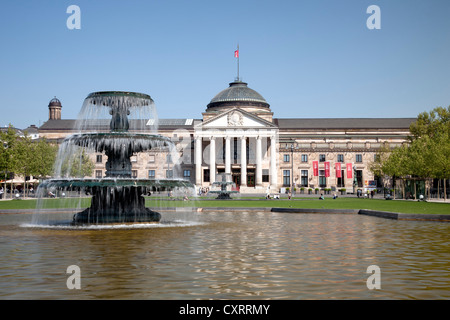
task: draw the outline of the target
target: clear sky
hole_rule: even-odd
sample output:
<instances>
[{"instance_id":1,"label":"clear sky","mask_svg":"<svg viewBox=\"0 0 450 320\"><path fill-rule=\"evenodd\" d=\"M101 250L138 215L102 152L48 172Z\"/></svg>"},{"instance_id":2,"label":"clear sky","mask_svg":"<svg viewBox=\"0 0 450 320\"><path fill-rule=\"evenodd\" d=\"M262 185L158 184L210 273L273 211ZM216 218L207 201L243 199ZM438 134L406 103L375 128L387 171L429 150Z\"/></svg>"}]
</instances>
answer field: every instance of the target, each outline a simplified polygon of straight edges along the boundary
<instances>
[{"instance_id":1,"label":"clear sky","mask_svg":"<svg viewBox=\"0 0 450 320\"><path fill-rule=\"evenodd\" d=\"M48 103L55 96L62 100L62 119L76 119L84 99L90 92L108 90L136 91L152 95L160 118L200 118L210 100L236 78L236 60L233 52L240 43L240 76L266 99L277 118L374 117L416 117L420 112L429 111L438 106L450 106L450 0L306 0L227 0L69 0L18 0L1 2L0 17L0 112L0 126L10 123L19 128L25 128L32 124L41 125L48 119ZM65 11L71 5L78 5L81 10L81 30L69 30L65 22L71 15ZM366 20L372 15L365 12L370 5L378 5L381 11L381 30L368 30Z\"/></svg>"}]
</instances>

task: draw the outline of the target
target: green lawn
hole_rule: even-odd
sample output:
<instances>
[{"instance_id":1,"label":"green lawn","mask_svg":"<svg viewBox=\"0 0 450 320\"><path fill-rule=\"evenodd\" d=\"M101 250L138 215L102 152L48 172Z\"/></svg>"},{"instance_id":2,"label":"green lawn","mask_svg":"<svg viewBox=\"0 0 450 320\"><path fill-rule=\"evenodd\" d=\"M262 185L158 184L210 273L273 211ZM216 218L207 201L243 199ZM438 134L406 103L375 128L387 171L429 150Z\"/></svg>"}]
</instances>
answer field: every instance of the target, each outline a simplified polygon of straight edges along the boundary
<instances>
[{"instance_id":1,"label":"green lawn","mask_svg":"<svg viewBox=\"0 0 450 320\"><path fill-rule=\"evenodd\" d=\"M161 208L170 207L247 207L310 208L337 209L365 209L405 213L438 214L450 214L450 204L441 203L395 200L389 201L377 199L339 198L334 200L331 198L326 198L322 200L307 198L298 198L291 200L284 199L278 200L269 200L254 198L249 198L229 200L211 200L203 198L199 200L181 201L183 200L169 200L166 198L155 199L157 198L148 197L145 204L149 207ZM72 198L70 199L45 199L42 203L42 208L84 208L90 205L90 198L77 199L79 198ZM5 209L35 209L37 205L37 200L12 200L10 201L0 201L0 210Z\"/></svg>"},{"instance_id":2,"label":"green lawn","mask_svg":"<svg viewBox=\"0 0 450 320\"><path fill-rule=\"evenodd\" d=\"M323 200L303 198L305 199L281 200L251 200L247 199L239 200L205 200L193 201L147 200L147 206L166 207L178 207L182 206L189 207L253 207L302 208L343 209L364 209L405 213L445 214L450 214L450 204L443 203L421 202L415 201L393 200L390 201L378 199L338 198L339 199L326 198Z\"/></svg>"}]
</instances>

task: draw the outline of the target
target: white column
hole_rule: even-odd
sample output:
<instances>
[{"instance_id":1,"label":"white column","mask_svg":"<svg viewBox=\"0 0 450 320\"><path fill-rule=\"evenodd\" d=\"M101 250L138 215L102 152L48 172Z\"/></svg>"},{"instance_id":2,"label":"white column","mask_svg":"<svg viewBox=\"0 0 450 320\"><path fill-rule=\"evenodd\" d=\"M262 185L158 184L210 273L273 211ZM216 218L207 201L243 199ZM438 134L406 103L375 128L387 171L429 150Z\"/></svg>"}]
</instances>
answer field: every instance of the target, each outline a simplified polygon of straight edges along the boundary
<instances>
[{"instance_id":1,"label":"white column","mask_svg":"<svg viewBox=\"0 0 450 320\"><path fill-rule=\"evenodd\" d=\"M210 182L211 184L215 182L216 175L215 170L216 172L216 162L215 141L215 137L211 137L210 140Z\"/></svg>"},{"instance_id":2,"label":"white column","mask_svg":"<svg viewBox=\"0 0 450 320\"><path fill-rule=\"evenodd\" d=\"M202 182L202 171L201 173L202 165L202 138L200 137L196 137L195 148L195 178L196 184L197 186L201 186Z\"/></svg>"},{"instance_id":3,"label":"white column","mask_svg":"<svg viewBox=\"0 0 450 320\"><path fill-rule=\"evenodd\" d=\"M247 186L247 172L246 168L247 164L246 153L246 137L241 137L241 186Z\"/></svg>"},{"instance_id":4,"label":"white column","mask_svg":"<svg viewBox=\"0 0 450 320\"><path fill-rule=\"evenodd\" d=\"M275 137L271 137L271 142L270 146L271 150L270 157L270 181L271 187L276 189L277 185L277 176L278 174L276 164L277 157L276 148L276 139Z\"/></svg>"},{"instance_id":5,"label":"white column","mask_svg":"<svg viewBox=\"0 0 450 320\"><path fill-rule=\"evenodd\" d=\"M228 136L226 137L225 138L225 173L231 173L231 154L230 141L230 137Z\"/></svg>"},{"instance_id":6,"label":"white column","mask_svg":"<svg viewBox=\"0 0 450 320\"><path fill-rule=\"evenodd\" d=\"M256 186L261 186L262 184L262 140L260 136L259 135L256 139L256 182Z\"/></svg>"}]
</instances>

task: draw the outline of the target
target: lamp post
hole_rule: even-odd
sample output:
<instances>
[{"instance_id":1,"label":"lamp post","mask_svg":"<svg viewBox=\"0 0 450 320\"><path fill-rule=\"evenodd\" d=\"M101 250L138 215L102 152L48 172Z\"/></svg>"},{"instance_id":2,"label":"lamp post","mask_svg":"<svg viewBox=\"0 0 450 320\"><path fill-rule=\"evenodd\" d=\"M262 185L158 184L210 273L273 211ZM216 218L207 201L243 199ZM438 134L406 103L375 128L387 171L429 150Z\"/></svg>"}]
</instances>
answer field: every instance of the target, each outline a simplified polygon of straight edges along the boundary
<instances>
[{"instance_id":1,"label":"lamp post","mask_svg":"<svg viewBox=\"0 0 450 320\"><path fill-rule=\"evenodd\" d=\"M294 145L292 142L291 147L291 171L292 175L291 186L291 192L293 195L294 187L294 160L293 155Z\"/></svg>"}]
</instances>

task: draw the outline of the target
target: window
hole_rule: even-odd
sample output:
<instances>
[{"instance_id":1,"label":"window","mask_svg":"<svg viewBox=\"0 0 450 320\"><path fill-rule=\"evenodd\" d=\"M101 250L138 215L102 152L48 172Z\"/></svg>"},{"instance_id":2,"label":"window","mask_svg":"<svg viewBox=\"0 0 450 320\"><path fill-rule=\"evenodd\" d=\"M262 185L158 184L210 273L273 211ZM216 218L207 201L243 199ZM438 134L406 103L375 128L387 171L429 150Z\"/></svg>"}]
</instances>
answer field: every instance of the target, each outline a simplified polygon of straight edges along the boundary
<instances>
[{"instance_id":1,"label":"window","mask_svg":"<svg viewBox=\"0 0 450 320\"><path fill-rule=\"evenodd\" d=\"M301 162L308 162L308 155L306 154L302 154L301 157Z\"/></svg>"},{"instance_id":2,"label":"window","mask_svg":"<svg viewBox=\"0 0 450 320\"><path fill-rule=\"evenodd\" d=\"M360 154L356 154L356 160L354 161L361 163L362 161L362 155Z\"/></svg>"},{"instance_id":3,"label":"window","mask_svg":"<svg viewBox=\"0 0 450 320\"><path fill-rule=\"evenodd\" d=\"M283 159L284 162L290 162L290 155L288 154L284 154Z\"/></svg>"},{"instance_id":4,"label":"window","mask_svg":"<svg viewBox=\"0 0 450 320\"><path fill-rule=\"evenodd\" d=\"M210 170L208 169L204 169L203 174L204 172L203 178L204 176L204 180L202 181L206 182L210 182Z\"/></svg>"},{"instance_id":5,"label":"window","mask_svg":"<svg viewBox=\"0 0 450 320\"><path fill-rule=\"evenodd\" d=\"M155 161L155 155L149 155L148 162L150 163L154 163Z\"/></svg>"},{"instance_id":6,"label":"window","mask_svg":"<svg viewBox=\"0 0 450 320\"><path fill-rule=\"evenodd\" d=\"M301 170L301 186L303 187L307 187L308 185L308 170Z\"/></svg>"},{"instance_id":7,"label":"window","mask_svg":"<svg viewBox=\"0 0 450 320\"><path fill-rule=\"evenodd\" d=\"M326 160L325 154L319 154L319 161L321 162L325 162Z\"/></svg>"},{"instance_id":8,"label":"window","mask_svg":"<svg viewBox=\"0 0 450 320\"><path fill-rule=\"evenodd\" d=\"M97 179L101 179L102 177L102 170L96 170L95 172L95 176Z\"/></svg>"},{"instance_id":9,"label":"window","mask_svg":"<svg viewBox=\"0 0 450 320\"><path fill-rule=\"evenodd\" d=\"M344 161L344 155L342 154L338 154L337 157L337 162L339 162L343 163Z\"/></svg>"},{"instance_id":10,"label":"window","mask_svg":"<svg viewBox=\"0 0 450 320\"><path fill-rule=\"evenodd\" d=\"M184 169L183 174L184 179L189 180L190 180L191 172L190 170L185 170Z\"/></svg>"},{"instance_id":11,"label":"window","mask_svg":"<svg viewBox=\"0 0 450 320\"><path fill-rule=\"evenodd\" d=\"M262 169L262 182L269 182L269 170L267 169Z\"/></svg>"},{"instance_id":12,"label":"window","mask_svg":"<svg viewBox=\"0 0 450 320\"><path fill-rule=\"evenodd\" d=\"M283 170L283 186L290 186L290 170Z\"/></svg>"},{"instance_id":13,"label":"window","mask_svg":"<svg viewBox=\"0 0 450 320\"><path fill-rule=\"evenodd\" d=\"M166 178L173 178L173 170L166 170Z\"/></svg>"},{"instance_id":14,"label":"window","mask_svg":"<svg viewBox=\"0 0 450 320\"><path fill-rule=\"evenodd\" d=\"M132 170L132 178L137 178L137 170Z\"/></svg>"},{"instance_id":15,"label":"window","mask_svg":"<svg viewBox=\"0 0 450 320\"><path fill-rule=\"evenodd\" d=\"M155 170L148 170L148 178L153 179L155 178Z\"/></svg>"},{"instance_id":16,"label":"window","mask_svg":"<svg viewBox=\"0 0 450 320\"><path fill-rule=\"evenodd\" d=\"M97 155L96 158L96 163L102 163L102 155Z\"/></svg>"},{"instance_id":17,"label":"window","mask_svg":"<svg viewBox=\"0 0 450 320\"><path fill-rule=\"evenodd\" d=\"M166 163L172 163L172 155L170 154L169 153L166 157Z\"/></svg>"},{"instance_id":18,"label":"window","mask_svg":"<svg viewBox=\"0 0 450 320\"><path fill-rule=\"evenodd\" d=\"M326 182L325 171L326 170L319 170L319 187L322 187L323 188L327 186Z\"/></svg>"}]
</instances>

